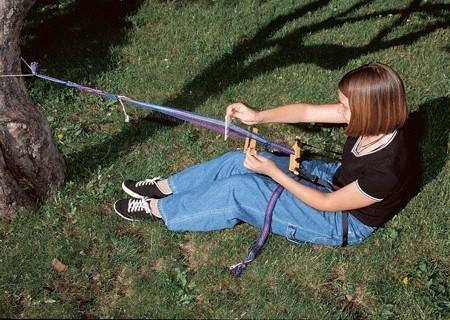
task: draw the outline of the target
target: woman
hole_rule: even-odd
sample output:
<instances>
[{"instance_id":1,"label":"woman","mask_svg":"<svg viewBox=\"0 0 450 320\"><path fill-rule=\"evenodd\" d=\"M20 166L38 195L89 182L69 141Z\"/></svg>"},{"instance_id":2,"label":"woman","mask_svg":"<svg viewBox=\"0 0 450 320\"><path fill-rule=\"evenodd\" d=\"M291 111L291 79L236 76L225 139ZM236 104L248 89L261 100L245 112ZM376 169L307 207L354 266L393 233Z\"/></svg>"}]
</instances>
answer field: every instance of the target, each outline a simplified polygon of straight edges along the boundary
<instances>
[{"instance_id":1,"label":"woman","mask_svg":"<svg viewBox=\"0 0 450 320\"><path fill-rule=\"evenodd\" d=\"M124 180L123 189L135 199L123 199L116 202L114 208L119 215L128 220L139 220L160 217L171 231L206 231L232 227L242 221L261 229L264 222L264 211L270 198L278 183L285 188L274 208L272 220L271 231L295 242L306 242L337 246L342 244L344 233L342 226L343 213L348 211L348 244L361 242L395 215L404 205L408 198L408 178L406 146L402 130L408 116L404 86L398 74L388 66L380 63L372 63L351 71L342 78L338 86L339 103L322 105L292 104L258 112L241 103L235 103L227 106L227 116L237 119L246 124L316 122L323 123L348 123L345 133L348 137L345 144L341 163L327 163L320 161L303 161L303 170L338 187L335 192L305 180L296 181L288 172L288 158L266 153L256 154L232 152L215 159L189 168L164 180L157 178L140 181Z\"/></svg>"}]
</instances>

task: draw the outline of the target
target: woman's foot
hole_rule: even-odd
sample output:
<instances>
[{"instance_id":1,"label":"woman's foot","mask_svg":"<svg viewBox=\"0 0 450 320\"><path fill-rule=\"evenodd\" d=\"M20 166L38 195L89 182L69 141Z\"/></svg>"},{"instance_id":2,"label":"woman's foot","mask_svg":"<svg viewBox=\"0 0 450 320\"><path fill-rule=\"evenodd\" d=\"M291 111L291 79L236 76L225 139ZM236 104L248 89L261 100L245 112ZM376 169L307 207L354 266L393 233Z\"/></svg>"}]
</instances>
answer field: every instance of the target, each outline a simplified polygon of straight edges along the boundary
<instances>
[{"instance_id":1,"label":"woman's foot","mask_svg":"<svg viewBox=\"0 0 450 320\"><path fill-rule=\"evenodd\" d=\"M141 199L122 199L115 202L114 207L115 212L121 217L127 220L132 221L138 221L151 219L155 218L152 212L150 205L150 199L146 198Z\"/></svg>"},{"instance_id":2,"label":"woman's foot","mask_svg":"<svg viewBox=\"0 0 450 320\"><path fill-rule=\"evenodd\" d=\"M129 195L135 198L149 198L158 199L163 198L171 194L171 190L168 186L167 180L163 180L159 177L155 177L155 178L138 181L130 180L126 180L122 183L122 187L125 192Z\"/></svg>"}]
</instances>

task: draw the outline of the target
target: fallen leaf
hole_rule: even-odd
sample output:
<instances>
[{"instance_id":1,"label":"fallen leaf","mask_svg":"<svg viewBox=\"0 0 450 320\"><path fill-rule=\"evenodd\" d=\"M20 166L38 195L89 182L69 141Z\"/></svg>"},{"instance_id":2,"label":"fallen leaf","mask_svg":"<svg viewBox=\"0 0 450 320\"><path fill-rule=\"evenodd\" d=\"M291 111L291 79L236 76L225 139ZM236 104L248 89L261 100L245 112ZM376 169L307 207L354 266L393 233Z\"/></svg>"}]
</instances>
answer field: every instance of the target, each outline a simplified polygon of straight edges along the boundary
<instances>
[{"instance_id":1,"label":"fallen leaf","mask_svg":"<svg viewBox=\"0 0 450 320\"><path fill-rule=\"evenodd\" d=\"M67 268L67 266L65 265L60 261L57 259L55 257L52 261L52 265L56 271L57 270L58 272L62 272L66 270Z\"/></svg>"}]
</instances>

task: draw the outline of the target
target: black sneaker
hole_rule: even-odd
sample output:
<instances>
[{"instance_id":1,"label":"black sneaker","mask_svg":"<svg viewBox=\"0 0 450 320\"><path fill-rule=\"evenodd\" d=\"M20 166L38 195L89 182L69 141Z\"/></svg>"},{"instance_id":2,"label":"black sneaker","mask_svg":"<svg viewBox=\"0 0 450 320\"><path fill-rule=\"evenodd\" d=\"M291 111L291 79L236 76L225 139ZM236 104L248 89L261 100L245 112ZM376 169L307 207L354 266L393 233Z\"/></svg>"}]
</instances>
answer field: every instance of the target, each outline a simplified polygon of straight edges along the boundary
<instances>
[{"instance_id":1,"label":"black sneaker","mask_svg":"<svg viewBox=\"0 0 450 320\"><path fill-rule=\"evenodd\" d=\"M162 179L160 177L156 177L152 179L147 179L139 181L130 180L126 180L122 183L122 187L125 192L131 196L135 198L145 198L145 197L157 199L163 198L169 195L162 192L156 183Z\"/></svg>"},{"instance_id":2,"label":"black sneaker","mask_svg":"<svg viewBox=\"0 0 450 320\"><path fill-rule=\"evenodd\" d=\"M153 219L154 218L151 211L149 204L148 199L144 198L145 199L122 199L115 202L114 207L115 212L120 216L125 219L131 221L137 221L149 219Z\"/></svg>"}]
</instances>

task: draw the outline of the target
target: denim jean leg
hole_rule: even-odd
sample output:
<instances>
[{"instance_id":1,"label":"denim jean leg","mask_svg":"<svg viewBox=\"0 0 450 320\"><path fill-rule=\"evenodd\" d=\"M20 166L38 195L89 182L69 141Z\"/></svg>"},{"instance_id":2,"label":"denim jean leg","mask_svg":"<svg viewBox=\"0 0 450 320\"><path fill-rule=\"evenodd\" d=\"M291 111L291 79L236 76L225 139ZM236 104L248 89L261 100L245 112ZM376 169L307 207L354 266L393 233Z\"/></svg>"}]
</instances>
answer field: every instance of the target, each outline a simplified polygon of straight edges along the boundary
<instances>
[{"instance_id":1,"label":"denim jean leg","mask_svg":"<svg viewBox=\"0 0 450 320\"><path fill-rule=\"evenodd\" d=\"M312 160L310 161L303 161L302 164L303 168L309 173L316 176L329 182L332 182L333 177L335 173L340 166L341 164L338 162L330 163L319 160Z\"/></svg>"},{"instance_id":2,"label":"denim jean leg","mask_svg":"<svg viewBox=\"0 0 450 320\"><path fill-rule=\"evenodd\" d=\"M245 155L241 152L232 152L216 159L190 168L176 175L169 178L177 191L172 196L159 200L158 205L161 214L168 228L175 231L205 231L230 228L241 220L259 228L263 226L266 207L271 196L277 185L274 181L267 177L255 173L243 167L243 163ZM275 207L272 223L272 232L284 236L290 235L292 241L311 242L326 245L340 245L342 236L341 212L320 212L310 207L285 190L282 194ZM340 164L329 164L319 161L306 163L306 170L324 179L330 180ZM266 153L262 155L271 158L282 170L287 171L289 158L276 156ZM303 181L303 183L319 188Z\"/></svg>"},{"instance_id":3,"label":"denim jean leg","mask_svg":"<svg viewBox=\"0 0 450 320\"><path fill-rule=\"evenodd\" d=\"M208 231L229 228L242 221L261 228L264 222L264 214L268 201L276 187L276 183L267 177L252 173L250 174L235 175L227 178L206 183L191 189L187 192L175 194L158 201L158 208L168 229L176 231Z\"/></svg>"},{"instance_id":4,"label":"denim jean leg","mask_svg":"<svg viewBox=\"0 0 450 320\"><path fill-rule=\"evenodd\" d=\"M229 152L217 158L190 167L176 174L169 177L168 180L169 186L174 194L191 190L199 186L206 185L216 180L226 178L233 175L249 173L252 172L243 166L245 155L243 152L235 151L237 152Z\"/></svg>"},{"instance_id":5,"label":"denim jean leg","mask_svg":"<svg viewBox=\"0 0 450 320\"><path fill-rule=\"evenodd\" d=\"M369 226L368 226L364 224L355 217L351 215L349 215L349 228L348 241L350 245L359 243L361 242L373 234L376 230L376 228Z\"/></svg>"},{"instance_id":6,"label":"denim jean leg","mask_svg":"<svg viewBox=\"0 0 450 320\"><path fill-rule=\"evenodd\" d=\"M333 246L337 246L341 244L342 234L342 214L340 211L334 212L326 212L317 210L309 206L285 190L281 195L275 206L272 221L272 232L285 237L292 242L305 243L312 243ZM300 182L313 188L323 190L323 188L302 180Z\"/></svg>"},{"instance_id":7,"label":"denim jean leg","mask_svg":"<svg viewBox=\"0 0 450 320\"><path fill-rule=\"evenodd\" d=\"M254 174L254 172L244 167L245 152L240 151L233 152L229 152L215 159L192 166L168 178L169 187L174 194L191 190L198 186L207 185L214 181L230 177L236 175L246 174L250 173ZM287 171L289 158L276 156L271 153L263 152L262 155L271 159L281 168L285 171Z\"/></svg>"},{"instance_id":8,"label":"denim jean leg","mask_svg":"<svg viewBox=\"0 0 450 320\"><path fill-rule=\"evenodd\" d=\"M158 205L163 219L169 229L175 231L206 231L229 228L242 221L259 228L263 226L267 204L276 187L276 183L264 176L255 174L243 174L216 181L207 186L198 187L186 193L178 194L159 200ZM286 237L292 241L315 243L325 245L340 245L342 234L340 213L320 212L310 207L285 190L275 205L271 227L272 232ZM295 233L288 234L288 226L295 227Z\"/></svg>"}]
</instances>

